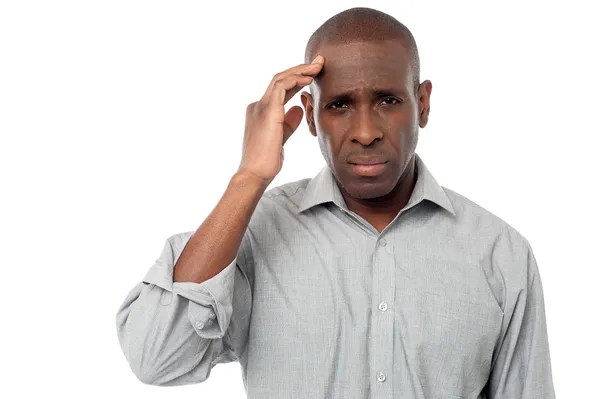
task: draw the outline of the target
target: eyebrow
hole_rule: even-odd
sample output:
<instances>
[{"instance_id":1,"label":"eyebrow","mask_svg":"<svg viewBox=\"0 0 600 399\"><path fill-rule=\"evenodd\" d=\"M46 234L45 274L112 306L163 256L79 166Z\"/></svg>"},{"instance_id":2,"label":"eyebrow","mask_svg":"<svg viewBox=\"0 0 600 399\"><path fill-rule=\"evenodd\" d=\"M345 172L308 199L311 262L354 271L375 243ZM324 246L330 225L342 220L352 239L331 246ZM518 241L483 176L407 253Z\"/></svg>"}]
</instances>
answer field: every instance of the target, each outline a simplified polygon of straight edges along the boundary
<instances>
[{"instance_id":1,"label":"eyebrow","mask_svg":"<svg viewBox=\"0 0 600 399\"><path fill-rule=\"evenodd\" d=\"M391 96L406 95L406 91L403 89L378 89L371 91L372 97L379 98ZM349 101L353 99L354 95L352 91L347 91L337 94L330 95L326 96L323 96L325 100L329 102L332 101Z\"/></svg>"}]
</instances>

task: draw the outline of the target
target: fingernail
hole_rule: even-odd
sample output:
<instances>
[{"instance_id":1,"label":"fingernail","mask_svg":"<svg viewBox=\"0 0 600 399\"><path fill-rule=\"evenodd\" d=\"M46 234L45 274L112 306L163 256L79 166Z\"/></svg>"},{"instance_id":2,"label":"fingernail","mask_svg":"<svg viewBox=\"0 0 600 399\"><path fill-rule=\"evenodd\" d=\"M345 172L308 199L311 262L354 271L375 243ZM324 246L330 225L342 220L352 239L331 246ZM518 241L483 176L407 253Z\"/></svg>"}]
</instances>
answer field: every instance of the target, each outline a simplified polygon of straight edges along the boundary
<instances>
[{"instance_id":1,"label":"fingernail","mask_svg":"<svg viewBox=\"0 0 600 399\"><path fill-rule=\"evenodd\" d=\"M318 63L317 60L319 60L320 56L319 54L318 56L316 56L314 60L313 59L312 64L314 64Z\"/></svg>"}]
</instances>

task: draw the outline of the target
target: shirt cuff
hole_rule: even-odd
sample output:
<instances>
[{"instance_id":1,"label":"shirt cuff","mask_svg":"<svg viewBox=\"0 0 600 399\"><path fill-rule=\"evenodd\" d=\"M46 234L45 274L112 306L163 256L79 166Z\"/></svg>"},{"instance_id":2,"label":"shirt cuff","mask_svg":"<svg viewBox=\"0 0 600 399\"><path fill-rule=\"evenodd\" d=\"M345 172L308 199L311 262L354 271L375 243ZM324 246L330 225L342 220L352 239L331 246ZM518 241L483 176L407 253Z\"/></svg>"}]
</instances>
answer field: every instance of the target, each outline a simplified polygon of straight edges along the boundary
<instances>
[{"instance_id":1,"label":"shirt cuff","mask_svg":"<svg viewBox=\"0 0 600 399\"><path fill-rule=\"evenodd\" d=\"M159 257L148 271L143 280L146 283L150 283L162 288L172 295L178 295L189 300L188 311L188 318L199 336L210 339L221 338L225 335L229 325L233 310L234 280L235 280L238 256L235 257L231 263L215 276L201 283L187 282L173 282L174 265L181 254L186 244L194 232L188 232L173 236L166 240L164 247Z\"/></svg>"},{"instance_id":2,"label":"shirt cuff","mask_svg":"<svg viewBox=\"0 0 600 399\"><path fill-rule=\"evenodd\" d=\"M215 339L222 338L225 334L229 326L233 310L232 301L234 290L234 283L237 257L224 269L219 273L211 278L201 283L185 282L178 282L173 284L173 292L190 300L188 311L188 317L197 333L201 337L209 339Z\"/></svg>"},{"instance_id":3,"label":"shirt cuff","mask_svg":"<svg viewBox=\"0 0 600 399\"><path fill-rule=\"evenodd\" d=\"M142 281L156 285L170 292L174 295L179 295L189 300L188 317L198 335L203 338L212 339L222 338L225 334L229 325L233 309L232 302L237 256L231 263L215 276L201 283L187 282L173 282L174 259L163 255L168 252L166 248L163 253L147 273Z\"/></svg>"}]
</instances>

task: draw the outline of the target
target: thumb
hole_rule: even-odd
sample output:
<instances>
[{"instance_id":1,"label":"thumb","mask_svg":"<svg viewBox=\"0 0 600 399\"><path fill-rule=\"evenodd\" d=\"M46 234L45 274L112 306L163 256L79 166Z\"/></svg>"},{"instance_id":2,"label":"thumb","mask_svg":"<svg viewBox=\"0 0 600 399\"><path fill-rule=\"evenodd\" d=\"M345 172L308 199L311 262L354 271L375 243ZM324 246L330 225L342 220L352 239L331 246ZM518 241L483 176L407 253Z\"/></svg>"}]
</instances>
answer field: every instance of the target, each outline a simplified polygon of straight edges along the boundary
<instances>
[{"instance_id":1,"label":"thumb","mask_svg":"<svg viewBox=\"0 0 600 399\"><path fill-rule=\"evenodd\" d=\"M294 106L287 111L284 117L283 130L283 145L285 143L298 127L303 117L303 109L299 106Z\"/></svg>"}]
</instances>

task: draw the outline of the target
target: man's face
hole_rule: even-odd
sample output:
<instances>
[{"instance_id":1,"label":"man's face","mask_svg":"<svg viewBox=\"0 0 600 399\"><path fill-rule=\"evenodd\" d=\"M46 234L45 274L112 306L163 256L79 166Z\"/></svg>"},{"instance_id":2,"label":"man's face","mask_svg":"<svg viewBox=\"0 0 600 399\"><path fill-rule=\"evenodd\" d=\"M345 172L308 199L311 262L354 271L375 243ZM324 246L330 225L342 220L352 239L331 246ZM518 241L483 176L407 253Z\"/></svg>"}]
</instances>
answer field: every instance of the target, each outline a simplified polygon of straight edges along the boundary
<instances>
[{"instance_id":1,"label":"man's face","mask_svg":"<svg viewBox=\"0 0 600 399\"><path fill-rule=\"evenodd\" d=\"M408 52L398 39L382 42L360 42L341 45L324 45L315 52L325 58L324 67L311 86L312 95L306 92L302 92L302 102L305 108L307 121L312 134L318 137L321 152L338 181L350 196L360 199L378 198L390 193L396 186L400 178L406 175L417 145L419 127L426 126L429 109L429 98L432 82L426 81L420 85L416 94L413 85L413 76L409 66ZM384 163L367 167L356 164L375 163Z\"/></svg>"}]
</instances>

